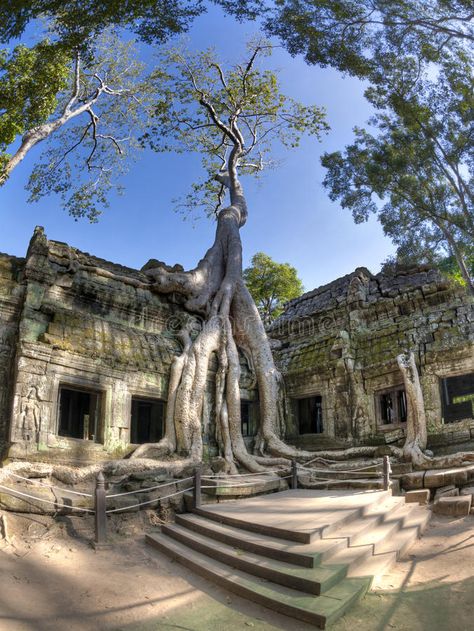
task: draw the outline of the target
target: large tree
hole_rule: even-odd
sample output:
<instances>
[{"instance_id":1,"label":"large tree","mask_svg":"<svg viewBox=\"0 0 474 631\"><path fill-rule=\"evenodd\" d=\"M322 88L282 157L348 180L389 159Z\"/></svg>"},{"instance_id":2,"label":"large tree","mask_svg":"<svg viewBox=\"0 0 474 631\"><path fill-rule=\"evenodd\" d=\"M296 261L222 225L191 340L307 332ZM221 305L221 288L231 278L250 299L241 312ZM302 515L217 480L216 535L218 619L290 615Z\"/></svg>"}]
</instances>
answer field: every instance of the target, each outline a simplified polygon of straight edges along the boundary
<instances>
[{"instance_id":1,"label":"large tree","mask_svg":"<svg viewBox=\"0 0 474 631\"><path fill-rule=\"evenodd\" d=\"M112 187L117 187L133 150L139 147L137 138L146 128L149 118L147 102L150 92L143 64L138 61L133 42L124 42L110 31L96 37L90 56L83 58L79 50L70 51L56 42L44 39L34 46L17 45L10 52L4 51L0 59L0 186L5 185L12 173L36 146L46 147L35 162L27 187L33 201L52 192L59 194L66 209L75 217L87 216L92 222L107 204L107 194Z\"/></svg>"},{"instance_id":2,"label":"large tree","mask_svg":"<svg viewBox=\"0 0 474 631\"><path fill-rule=\"evenodd\" d=\"M242 278L242 248L240 232L247 220L248 208L240 176L260 173L269 162L271 148L278 140L288 147L295 146L303 133L319 136L326 126L323 111L317 106L302 106L281 94L275 74L258 68L259 57L271 53L271 47L263 42L250 47L248 61L226 70L209 51L190 58L181 49L164 52L155 76L156 90L162 97L155 107L155 124L144 140L157 150L197 151L203 156L206 178L193 188L192 198L200 197L216 220L215 241L196 268L188 272L175 272L160 264L146 270L157 292L183 294L188 312L202 316L202 325L197 334L191 321L180 333L184 351L172 364L169 386L165 437L159 444L141 446L135 456L178 452L199 461L202 457L202 413L210 360L215 355L218 364L215 388L215 416L219 448L226 460L228 471L235 471L236 462L251 471L259 471L268 460L264 455L287 457L297 453L282 441L281 434L284 422L281 400L281 378L274 364L269 342L257 308ZM241 432L239 380L240 370L238 348L242 350L255 374L258 385L260 408L260 422L256 443L256 455L248 454ZM227 194L231 204L224 205Z\"/></svg>"},{"instance_id":3,"label":"large tree","mask_svg":"<svg viewBox=\"0 0 474 631\"><path fill-rule=\"evenodd\" d=\"M203 9L201 0L186 2L179 0L146 0L122 2L108 1L99 3L86 0L34 0L11 0L0 4L0 42L9 45L0 50L0 186L5 185L13 171L35 147L49 141L47 149L35 161L35 166L27 187L31 194L30 201L52 192L59 194L66 209L75 217L87 216L93 222L107 204L110 188L120 191L120 180L130 161L131 153L140 146L135 140L148 124L147 96L149 83L133 43L123 29L131 29L142 39L159 45L175 34L185 31L191 22ZM28 44L16 42L23 35L27 28Z\"/></svg>"},{"instance_id":4,"label":"large tree","mask_svg":"<svg viewBox=\"0 0 474 631\"><path fill-rule=\"evenodd\" d=\"M304 292L303 284L299 277L296 269L288 263L279 263L275 261L268 255L262 252L258 252L252 257L250 266L244 270L243 275L244 280L259 310L263 323L267 325L282 313L284 304L289 301L300 296Z\"/></svg>"},{"instance_id":5,"label":"large tree","mask_svg":"<svg viewBox=\"0 0 474 631\"><path fill-rule=\"evenodd\" d=\"M474 283L468 261L474 242L474 140L473 136L474 78L472 64L461 51L447 55L437 69L420 75L419 68L411 59L393 60L392 75L376 87L368 89L367 94L378 113L370 120L371 131L356 129L355 141L343 151L323 155L322 163L328 170L325 180L331 199L340 200L342 206L351 210L356 222L366 221L370 213L376 213L386 233L398 247L400 258L427 259L431 262L451 256L455 259L465 284L474 292Z\"/></svg>"},{"instance_id":6,"label":"large tree","mask_svg":"<svg viewBox=\"0 0 474 631\"><path fill-rule=\"evenodd\" d=\"M432 61L438 59L441 52L454 42L470 47L474 42L474 8L471 0L283 0L274 2L272 12L265 2L224 2L230 12L234 3L237 14L257 3L262 14L266 31L272 35L277 35L292 54L302 54L308 63L324 66L331 66L358 76L372 76L380 72L380 63L386 54L405 55L408 51L419 58ZM389 69L389 59L386 58L385 69Z\"/></svg>"}]
</instances>

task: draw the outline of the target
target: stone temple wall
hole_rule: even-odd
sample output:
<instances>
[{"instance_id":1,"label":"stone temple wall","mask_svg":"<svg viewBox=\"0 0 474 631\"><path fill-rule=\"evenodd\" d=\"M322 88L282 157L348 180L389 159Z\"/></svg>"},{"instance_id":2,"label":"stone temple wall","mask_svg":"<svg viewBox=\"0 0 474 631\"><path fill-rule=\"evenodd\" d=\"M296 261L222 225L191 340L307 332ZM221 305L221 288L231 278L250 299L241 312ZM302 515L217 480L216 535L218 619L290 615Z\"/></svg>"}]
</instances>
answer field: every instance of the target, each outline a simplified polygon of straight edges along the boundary
<instances>
[{"instance_id":1,"label":"stone temple wall","mask_svg":"<svg viewBox=\"0 0 474 631\"><path fill-rule=\"evenodd\" d=\"M0 356L0 370L13 377L5 380L0 401L4 401L1 419L4 432L9 424L9 457L16 459L39 459L78 464L124 455L132 444L131 429L132 399L166 402L170 368L173 358L182 351L177 336L185 318L192 317L184 310L180 296L159 294L151 289L150 281L144 273L91 256L60 242L48 240L41 228L37 228L24 261L4 257L0 262L0 307L2 315L0 333L2 344L8 330L8 345ZM97 400L94 425L96 434L88 439L66 436L60 432L61 399L60 392L64 388L78 392L93 393ZM203 415L205 448L215 452L215 430L212 420L214 367L210 365L208 389ZM242 397L249 401L256 399L253 377L242 358Z\"/></svg>"},{"instance_id":2,"label":"stone temple wall","mask_svg":"<svg viewBox=\"0 0 474 631\"><path fill-rule=\"evenodd\" d=\"M166 399L169 368L174 355L180 351L172 326L183 309L171 299L165 299L144 287L146 279L142 273L92 257L62 243L47 240L41 229L36 229L27 255L23 281L24 300L19 325L19 335L10 436L12 446L8 455L18 458L39 456L46 453L59 459L99 459L126 451L129 441L131 396L136 395L158 399ZM101 435L97 441L71 439L58 435L58 393L61 386L95 391L100 394Z\"/></svg>"},{"instance_id":3,"label":"stone temple wall","mask_svg":"<svg viewBox=\"0 0 474 631\"><path fill-rule=\"evenodd\" d=\"M40 227L33 236L25 260L0 254L0 449L11 458L41 459L77 464L125 455L139 440L133 433L132 418L137 418L137 403L154 401L153 415L166 405L170 364L181 349L176 335L188 315L179 296L155 292L146 273L102 260L59 242L48 240ZM404 438L404 422L380 423L380 392L401 386L402 380L396 362L397 353L414 350L419 367L432 443L467 441L474 437L474 420L471 414L450 424L443 421L440 380L450 375L474 374L474 302L461 287L452 286L434 270L418 269L388 277L361 269L290 302L269 333L276 343L275 357L286 382L288 406L287 437L300 446L321 448L367 443L395 442ZM255 376L242 355L241 393L249 448L259 419ZM323 433L301 435L298 414L301 400L317 396L322 411ZM215 365L210 364L208 390L203 411L203 442L209 454L216 454L213 418ZM79 408L83 422L76 434L64 430L64 425ZM81 408L84 392L89 406Z\"/></svg>"},{"instance_id":4,"label":"stone temple wall","mask_svg":"<svg viewBox=\"0 0 474 631\"><path fill-rule=\"evenodd\" d=\"M14 359L17 343L19 318L23 299L24 288L21 282L24 264L24 260L6 255L0 253L0 457L8 443L8 434L11 411L11 398L14 374Z\"/></svg>"},{"instance_id":5,"label":"stone temple wall","mask_svg":"<svg viewBox=\"0 0 474 631\"><path fill-rule=\"evenodd\" d=\"M397 353L414 351L421 379L431 444L468 441L474 438L474 413L455 423L444 423L442 416L441 379L451 376L474 373L474 301L464 288L452 285L435 270L426 268L410 269L392 276L372 275L366 268L358 268L355 272L317 289L289 303L284 313L272 326L270 335L281 344L276 354L277 362L285 377L290 406L288 433L299 444L326 446L346 446L351 444L396 442L404 437L406 422L383 423L380 417L380 393L392 389L402 388L402 377L396 362ZM298 436L297 400L319 394L322 402L323 434Z\"/></svg>"}]
</instances>

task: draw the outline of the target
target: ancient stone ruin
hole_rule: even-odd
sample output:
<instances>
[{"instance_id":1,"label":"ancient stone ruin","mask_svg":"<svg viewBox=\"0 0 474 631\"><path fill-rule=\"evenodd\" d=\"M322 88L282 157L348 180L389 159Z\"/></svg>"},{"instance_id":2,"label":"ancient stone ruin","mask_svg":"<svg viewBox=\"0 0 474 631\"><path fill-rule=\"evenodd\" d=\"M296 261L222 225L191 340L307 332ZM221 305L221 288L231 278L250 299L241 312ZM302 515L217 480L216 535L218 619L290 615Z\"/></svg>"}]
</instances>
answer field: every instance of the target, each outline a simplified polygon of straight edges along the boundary
<instances>
[{"instance_id":1,"label":"ancient stone ruin","mask_svg":"<svg viewBox=\"0 0 474 631\"><path fill-rule=\"evenodd\" d=\"M391 276L373 275L365 268L358 268L352 273L291 301L282 315L272 326L269 333L281 343L276 353L278 365L284 375L290 410L287 431L298 445L306 448L347 447L354 445L403 444L407 418L407 402L397 358L400 353L414 352L422 388L428 428L428 446L432 448L471 441L474 437L474 302L464 289L453 285L436 270L427 268L410 269Z\"/></svg>"},{"instance_id":2,"label":"ancient stone ruin","mask_svg":"<svg viewBox=\"0 0 474 631\"><path fill-rule=\"evenodd\" d=\"M122 457L142 443L157 442L163 434L170 363L180 350L177 334L188 314L179 295L153 293L145 273L99 259L60 242L48 240L41 228L36 229L25 259L0 254L0 447L4 458L15 460L42 460L75 465ZM413 350L422 388L428 425L428 448L436 450L474 441L474 301L463 288L455 285L431 268L403 270L394 275L373 274L360 267L351 274L293 300L270 329L276 360L286 383L286 427L282 428L286 441L307 450L364 445L403 445L408 404L396 355ZM252 369L241 355L242 432L250 448L258 426L258 395ZM213 368L211 364L203 422L204 443L209 455L217 455L213 418Z\"/></svg>"}]
</instances>

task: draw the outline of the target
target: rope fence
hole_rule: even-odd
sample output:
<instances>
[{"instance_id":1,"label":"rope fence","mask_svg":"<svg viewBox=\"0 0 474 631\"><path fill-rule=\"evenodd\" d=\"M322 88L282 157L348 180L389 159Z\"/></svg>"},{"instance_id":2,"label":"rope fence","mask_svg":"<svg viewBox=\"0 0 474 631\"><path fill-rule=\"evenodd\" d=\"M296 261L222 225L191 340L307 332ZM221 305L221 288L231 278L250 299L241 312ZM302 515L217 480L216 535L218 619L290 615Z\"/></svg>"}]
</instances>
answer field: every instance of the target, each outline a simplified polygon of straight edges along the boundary
<instances>
[{"instance_id":1,"label":"rope fence","mask_svg":"<svg viewBox=\"0 0 474 631\"><path fill-rule=\"evenodd\" d=\"M56 511L63 509L81 512L94 515L95 525L94 548L99 549L107 544L107 516L139 508L192 491L194 508L198 513L201 506L202 496L202 490L218 488L221 478L218 474L201 476L201 466L197 466L194 475L184 478L133 491L127 491L120 493L107 494L105 487L105 479L103 473L99 472L96 479L96 485L93 493L75 491L44 483L36 480L37 485L64 493L86 498L94 498L94 508L88 508L42 498L0 484L0 489L13 496L54 506ZM382 478L383 490L388 490L390 486L390 475L391 471L390 460L388 456L384 456L382 471L367 471L370 467L343 470L331 469L318 469L300 465L293 458L290 468L255 473L233 474L225 477L232 478L237 484L225 484L225 488L237 488L254 486L257 482L238 482L235 478L245 479L252 476L275 474L281 480L289 480L290 489L298 489L298 472L306 471L315 474L324 474L315 478L315 484L320 483L328 486L345 482L351 478L335 478L327 477L329 472L339 474L361 474L375 478ZM186 483L186 487L164 496L158 497L126 506L120 506L116 508L107 508L107 502L116 498L152 492L167 487ZM35 484L31 479L9 472L4 472L9 476ZM216 484L206 484L202 485L202 481L214 481ZM282 474L289 470L289 474L282 476Z\"/></svg>"},{"instance_id":2,"label":"rope fence","mask_svg":"<svg viewBox=\"0 0 474 631\"><path fill-rule=\"evenodd\" d=\"M316 469L302 466L298 466L298 470L305 471L316 473L320 473L327 474L328 472L340 475L343 474L360 473L364 473L364 476L380 478L383 472L371 471L363 471L359 469L346 470L328 469Z\"/></svg>"},{"instance_id":3,"label":"rope fence","mask_svg":"<svg viewBox=\"0 0 474 631\"><path fill-rule=\"evenodd\" d=\"M390 475L392 471L389 456L383 456L381 471L373 470L380 465L372 465L365 467L360 467L352 469L320 469L298 465L298 471L308 472L312 474L323 474L312 477L315 483L340 484L346 482L369 479L377 480L381 480L383 489L387 491L390 487ZM356 474L356 477L351 477L351 474ZM327 474L332 474L329 478ZM362 473L364 477L360 477Z\"/></svg>"},{"instance_id":4,"label":"rope fence","mask_svg":"<svg viewBox=\"0 0 474 631\"><path fill-rule=\"evenodd\" d=\"M33 485L37 485L49 488L63 492L79 496L92 498L94 496L90 493L80 492L52 485L47 484L35 479L28 478L19 475L12 472L8 472L8 476L9 476L29 482Z\"/></svg>"},{"instance_id":5,"label":"rope fence","mask_svg":"<svg viewBox=\"0 0 474 631\"><path fill-rule=\"evenodd\" d=\"M171 494L143 502L132 505L114 509L106 510L106 514L110 514L122 512L128 510L130 510L134 508L143 506L151 504L157 502L158 500L162 500L179 495L186 492L193 490L193 486L176 492Z\"/></svg>"},{"instance_id":6,"label":"rope fence","mask_svg":"<svg viewBox=\"0 0 474 631\"><path fill-rule=\"evenodd\" d=\"M137 494L141 493L150 492L157 489L191 480L194 478L192 476L186 478L177 480L172 482L160 484L155 486L137 490L124 492L123 493L109 494L107 495L107 499L111 499L113 498L120 497L133 494Z\"/></svg>"},{"instance_id":7,"label":"rope fence","mask_svg":"<svg viewBox=\"0 0 474 631\"><path fill-rule=\"evenodd\" d=\"M47 504L52 505L57 509L64 508L72 510L76 510L88 513L93 513L96 511L89 509L60 503L55 501L49 500L18 491L9 487L5 487L4 485L0 485L0 489L2 489L14 497L20 496L38 502L43 502Z\"/></svg>"},{"instance_id":8,"label":"rope fence","mask_svg":"<svg viewBox=\"0 0 474 631\"><path fill-rule=\"evenodd\" d=\"M122 493L107 494L105 488L105 479L102 471L97 475L94 493L86 493L63 488L19 475L12 472L6 472L7 476L28 482L35 486L45 487L55 491L87 498L94 498L94 508L88 508L51 500L26 493L1 484L0 489L13 497L53 506L56 512L62 509L94 515L95 521L95 528L94 547L97 549L107 545L106 529L107 515L128 511L145 506L180 495L195 489L195 483L190 487L189 482L195 480L196 475L133 491L126 491ZM107 501L116 498L150 492L174 485L187 484L188 486L173 493L130 505L107 509Z\"/></svg>"},{"instance_id":9,"label":"rope fence","mask_svg":"<svg viewBox=\"0 0 474 631\"><path fill-rule=\"evenodd\" d=\"M239 477L250 477L262 475L277 474L281 473L285 469L281 470L271 470L261 471L253 473L235 474L226 474L224 479L228 478ZM202 479L218 479L223 476L219 474L210 475L202 476Z\"/></svg>"},{"instance_id":10,"label":"rope fence","mask_svg":"<svg viewBox=\"0 0 474 631\"><path fill-rule=\"evenodd\" d=\"M222 486L225 488L239 488L249 486L254 486L256 482L241 482L243 483L231 484L223 484ZM202 485L200 489L213 489L218 488L218 484L214 485ZM290 475L282 477L278 476L278 480L288 479L292 477L291 473ZM202 481L209 478L202 476Z\"/></svg>"}]
</instances>

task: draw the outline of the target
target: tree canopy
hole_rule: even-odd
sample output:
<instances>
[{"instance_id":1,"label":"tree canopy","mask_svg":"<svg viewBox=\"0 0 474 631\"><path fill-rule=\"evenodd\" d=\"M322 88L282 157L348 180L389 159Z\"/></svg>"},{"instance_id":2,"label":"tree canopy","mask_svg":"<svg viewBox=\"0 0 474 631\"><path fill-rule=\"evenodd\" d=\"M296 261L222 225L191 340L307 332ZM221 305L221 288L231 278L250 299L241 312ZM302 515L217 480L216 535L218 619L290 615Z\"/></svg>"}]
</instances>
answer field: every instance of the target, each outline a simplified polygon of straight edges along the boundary
<instances>
[{"instance_id":1,"label":"tree canopy","mask_svg":"<svg viewBox=\"0 0 474 631\"><path fill-rule=\"evenodd\" d=\"M0 186L4 185L12 172L36 145L48 141L47 146L35 164L27 186L31 202L51 193L59 195L66 210L76 218L86 217L93 222L107 205L110 189L121 190L121 177L127 169L135 150L140 148L137 138L147 128L149 112L146 101L150 85L132 40L127 37L123 29L135 31L143 40L159 43L187 29L192 19L202 11L202 2L181 2L177 0L116 2L111 0L99 3L82 0L38 0L34 1L10 0L0 5L0 42L7 43L13 40L14 47L0 49ZM23 35L27 27L30 45L16 44L14 40Z\"/></svg>"},{"instance_id":2,"label":"tree canopy","mask_svg":"<svg viewBox=\"0 0 474 631\"><path fill-rule=\"evenodd\" d=\"M111 27L127 28L146 41L163 42L171 36L187 30L191 21L203 10L203 0L129 0L125 1L107 0L100 2L93 0L8 0L0 4L0 42L4 43L22 36L26 28L35 20L42 18L49 24L54 24L54 36L62 45L70 50L81 48L85 49L92 44L95 37Z\"/></svg>"},{"instance_id":3,"label":"tree canopy","mask_svg":"<svg viewBox=\"0 0 474 631\"><path fill-rule=\"evenodd\" d=\"M380 72L380 65L385 55L413 54L420 58L432 61L438 59L441 51L455 42L471 46L474 41L474 13L472 0L283 0L274 4L273 12L262 7L266 33L278 36L292 55L302 54L308 63L324 66L329 65L358 76L374 75ZM386 70L389 66L389 57L384 64ZM237 2L236 11L243 10Z\"/></svg>"},{"instance_id":4,"label":"tree canopy","mask_svg":"<svg viewBox=\"0 0 474 631\"><path fill-rule=\"evenodd\" d=\"M6 183L11 173L35 146L46 141L46 147L34 166L27 186L32 202L52 192L59 194L66 209L75 217L87 216L93 222L107 203L108 192L113 187L119 187L120 178L134 149L139 147L137 137L145 130L148 120L147 98L149 87L144 71L144 65L137 60L133 42L125 42L112 32L105 32L95 39L92 57L83 60L79 51L71 52L56 43L44 40L30 48L19 43L10 53L3 51L0 63L0 186Z\"/></svg>"},{"instance_id":5,"label":"tree canopy","mask_svg":"<svg viewBox=\"0 0 474 631\"><path fill-rule=\"evenodd\" d=\"M146 42L163 42L171 35L186 31L193 19L205 11L212 3L221 6L224 11L241 19L258 19L269 36L278 36L291 54L303 54L309 64L330 65L357 75L367 75L373 68L373 57L387 50L399 52L407 50L432 60L438 56L440 51L454 41L470 44L474 41L474 13L471 0L295 0L159 0L128 0L124 2L105 0L99 4L90 0L9 0L0 6L0 43L19 37L31 22L41 16L54 21L57 34L64 45L71 47L87 47L93 37L110 26L125 28L133 32Z\"/></svg>"},{"instance_id":6,"label":"tree canopy","mask_svg":"<svg viewBox=\"0 0 474 631\"><path fill-rule=\"evenodd\" d=\"M268 324L281 314L285 303L301 295L305 289L296 269L288 263L279 263L275 261L268 255L262 252L258 252L252 257L250 266L243 271L243 278L256 304L264 323Z\"/></svg>"},{"instance_id":7,"label":"tree canopy","mask_svg":"<svg viewBox=\"0 0 474 631\"><path fill-rule=\"evenodd\" d=\"M321 162L329 170L324 182L334 200L339 199L343 207L351 210L356 222L366 221L370 213L376 213L386 233L398 247L400 258L434 259L451 255L455 257L465 282L473 289L472 278L464 260L474 241L474 147L473 143L474 81L473 69L468 58L460 52L446 56L434 74L426 72L420 77L418 68L408 58L394 62L393 74L382 84L368 90L367 95L378 111L369 123L378 134L356 128L355 142L339 152L324 155Z\"/></svg>"},{"instance_id":8,"label":"tree canopy","mask_svg":"<svg viewBox=\"0 0 474 631\"><path fill-rule=\"evenodd\" d=\"M205 207L210 214L219 212L225 195L226 186L217 175L228 171L230 159L240 175L257 175L274 164L272 153L277 142L286 147L296 147L304 134L318 137L328 129L324 109L315 105L304 105L281 93L276 73L260 66L262 59L272 54L272 45L262 40L249 43L249 52L246 61L232 66L219 63L211 49L194 55L179 47L163 49L159 55L155 71L151 77L154 93L159 96L154 105L152 125L141 140L157 151L198 152L202 157L203 169L206 175L202 181L193 183L191 191L180 203L186 209Z\"/></svg>"}]
</instances>

